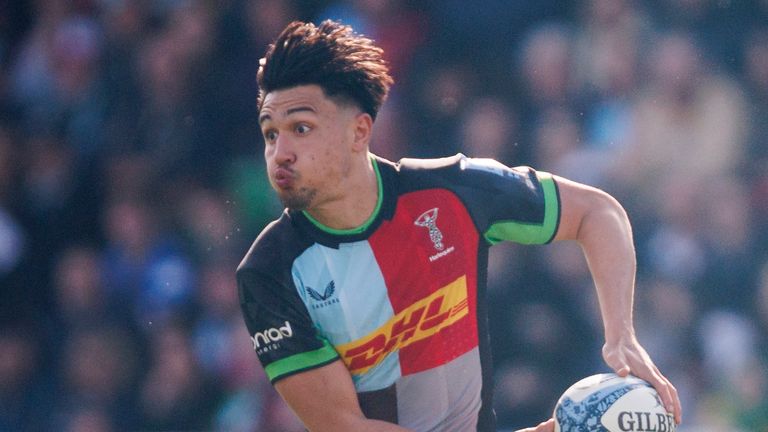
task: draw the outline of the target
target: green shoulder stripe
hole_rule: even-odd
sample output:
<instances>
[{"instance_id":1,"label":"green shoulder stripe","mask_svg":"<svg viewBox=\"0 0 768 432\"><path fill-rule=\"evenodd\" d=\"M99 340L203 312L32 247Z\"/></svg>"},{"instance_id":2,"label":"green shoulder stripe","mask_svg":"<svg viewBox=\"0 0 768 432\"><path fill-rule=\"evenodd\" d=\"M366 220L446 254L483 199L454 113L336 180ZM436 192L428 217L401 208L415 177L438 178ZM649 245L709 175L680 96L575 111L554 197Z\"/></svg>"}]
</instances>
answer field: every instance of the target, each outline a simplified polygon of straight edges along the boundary
<instances>
[{"instance_id":1,"label":"green shoulder stripe","mask_svg":"<svg viewBox=\"0 0 768 432\"><path fill-rule=\"evenodd\" d=\"M560 203L556 184L550 173L538 172L538 176L544 193L545 211L543 223L528 223L510 220L498 221L491 225L483 235L489 243L496 244L502 241L510 241L523 244L544 244L549 242L554 238L559 223Z\"/></svg>"},{"instance_id":2,"label":"green shoulder stripe","mask_svg":"<svg viewBox=\"0 0 768 432\"><path fill-rule=\"evenodd\" d=\"M328 363L338 358L338 354L327 340L323 340L323 346L317 350L296 354L276 361L266 366L265 371L270 381L273 382L285 376Z\"/></svg>"}]
</instances>

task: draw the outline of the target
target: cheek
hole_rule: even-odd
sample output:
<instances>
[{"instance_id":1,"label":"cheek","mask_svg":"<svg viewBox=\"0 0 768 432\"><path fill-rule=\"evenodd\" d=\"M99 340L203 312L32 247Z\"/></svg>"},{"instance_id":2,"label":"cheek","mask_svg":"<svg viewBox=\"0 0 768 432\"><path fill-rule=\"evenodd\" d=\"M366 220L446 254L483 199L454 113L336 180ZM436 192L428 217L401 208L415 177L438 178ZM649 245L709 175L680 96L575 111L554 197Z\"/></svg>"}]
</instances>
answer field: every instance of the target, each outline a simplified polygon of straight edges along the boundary
<instances>
[{"instance_id":1,"label":"cheek","mask_svg":"<svg viewBox=\"0 0 768 432\"><path fill-rule=\"evenodd\" d=\"M335 172L338 166L343 165L344 154L336 149L338 148L329 147L324 149L320 155L318 155L318 159L322 159L323 169L327 172Z\"/></svg>"}]
</instances>

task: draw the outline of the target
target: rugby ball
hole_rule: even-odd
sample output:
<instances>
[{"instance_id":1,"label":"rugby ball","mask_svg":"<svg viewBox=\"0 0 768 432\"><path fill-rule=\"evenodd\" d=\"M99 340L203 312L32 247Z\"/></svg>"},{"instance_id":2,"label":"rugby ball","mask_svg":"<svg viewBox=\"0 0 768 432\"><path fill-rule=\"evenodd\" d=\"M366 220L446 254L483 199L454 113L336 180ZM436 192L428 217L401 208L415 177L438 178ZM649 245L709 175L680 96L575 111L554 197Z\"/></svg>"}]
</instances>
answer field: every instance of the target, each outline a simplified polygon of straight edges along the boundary
<instances>
[{"instance_id":1,"label":"rugby ball","mask_svg":"<svg viewBox=\"0 0 768 432\"><path fill-rule=\"evenodd\" d=\"M673 415L667 412L656 390L647 382L631 375L624 378L612 373L589 376L577 382L565 391L556 404L553 416L555 420L555 432L618 432L637 431L674 432L676 428Z\"/></svg>"}]
</instances>

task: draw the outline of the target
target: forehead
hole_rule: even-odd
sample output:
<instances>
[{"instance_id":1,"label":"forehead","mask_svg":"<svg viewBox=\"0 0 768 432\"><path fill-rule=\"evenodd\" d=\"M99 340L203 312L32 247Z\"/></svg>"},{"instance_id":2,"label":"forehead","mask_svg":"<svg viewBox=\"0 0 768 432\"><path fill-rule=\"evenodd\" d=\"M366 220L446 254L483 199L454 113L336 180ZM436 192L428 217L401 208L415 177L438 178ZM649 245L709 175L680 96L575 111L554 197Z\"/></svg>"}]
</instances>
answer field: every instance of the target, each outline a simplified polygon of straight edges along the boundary
<instances>
[{"instance_id":1,"label":"forehead","mask_svg":"<svg viewBox=\"0 0 768 432\"><path fill-rule=\"evenodd\" d=\"M267 118L272 119L286 116L298 108L312 110L317 114L322 114L336 109L336 105L326 96L321 87L314 85L304 85L273 91L265 95L263 103L260 110L260 122Z\"/></svg>"}]
</instances>

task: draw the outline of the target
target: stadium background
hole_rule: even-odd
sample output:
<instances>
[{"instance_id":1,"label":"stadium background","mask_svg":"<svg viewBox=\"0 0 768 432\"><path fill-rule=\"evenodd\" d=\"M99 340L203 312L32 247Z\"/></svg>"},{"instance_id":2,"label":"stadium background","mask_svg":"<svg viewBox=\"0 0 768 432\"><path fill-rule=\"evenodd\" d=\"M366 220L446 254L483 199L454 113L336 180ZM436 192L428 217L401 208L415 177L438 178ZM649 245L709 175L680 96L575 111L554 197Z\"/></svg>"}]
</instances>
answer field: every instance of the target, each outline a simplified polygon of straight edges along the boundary
<instances>
[{"instance_id":1,"label":"stadium background","mask_svg":"<svg viewBox=\"0 0 768 432\"><path fill-rule=\"evenodd\" d=\"M639 338L680 391L685 410L684 431L767 431L768 419L768 0L482 0L247 1L153 0L0 0L0 431L53 430L69 431L172 430L295 431L302 429L265 380L241 320L235 292L234 269L257 232L280 211L265 181L255 103L257 62L267 44L290 19L339 18L383 45L397 82L378 122L373 151L390 159L464 154L493 157L511 165L527 164L601 187L620 198L633 220L639 260L636 321ZM529 426L547 417L558 395L577 378L605 370L600 357L601 330L586 266L577 245L542 247L498 246L492 251L489 290L496 370L496 408L502 428Z\"/></svg>"}]
</instances>

